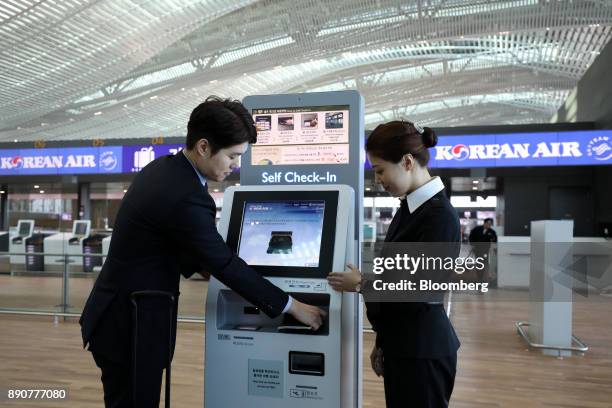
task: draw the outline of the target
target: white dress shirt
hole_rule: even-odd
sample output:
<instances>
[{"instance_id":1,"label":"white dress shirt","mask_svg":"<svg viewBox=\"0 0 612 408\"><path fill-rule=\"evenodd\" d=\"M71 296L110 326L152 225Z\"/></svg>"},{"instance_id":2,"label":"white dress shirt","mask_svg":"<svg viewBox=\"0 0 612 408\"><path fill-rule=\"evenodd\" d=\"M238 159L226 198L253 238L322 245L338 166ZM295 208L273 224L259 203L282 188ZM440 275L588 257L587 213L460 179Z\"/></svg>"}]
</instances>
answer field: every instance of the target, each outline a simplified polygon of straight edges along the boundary
<instances>
[{"instance_id":1,"label":"white dress shirt","mask_svg":"<svg viewBox=\"0 0 612 408\"><path fill-rule=\"evenodd\" d=\"M407 206L411 214L418 209L422 205L438 193L444 189L444 185L438 176L432 178L427 182L406 196Z\"/></svg>"}]
</instances>

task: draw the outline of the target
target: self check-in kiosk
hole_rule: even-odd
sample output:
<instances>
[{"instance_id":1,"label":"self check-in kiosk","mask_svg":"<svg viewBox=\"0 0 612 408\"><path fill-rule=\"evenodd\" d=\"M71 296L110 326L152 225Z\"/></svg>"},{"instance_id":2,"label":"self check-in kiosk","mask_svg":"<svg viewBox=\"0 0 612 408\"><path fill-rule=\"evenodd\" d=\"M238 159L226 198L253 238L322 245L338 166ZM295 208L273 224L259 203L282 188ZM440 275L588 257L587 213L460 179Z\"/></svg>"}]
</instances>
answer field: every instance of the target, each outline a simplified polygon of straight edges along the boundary
<instances>
[{"instance_id":1,"label":"self check-in kiosk","mask_svg":"<svg viewBox=\"0 0 612 408\"><path fill-rule=\"evenodd\" d=\"M33 235L34 227L34 220L19 220L17 226L17 235L10 238L9 249L9 253L26 253L26 241ZM11 255L10 258L11 270L17 271L21 271L25 270L26 262L26 255Z\"/></svg>"},{"instance_id":2,"label":"self check-in kiosk","mask_svg":"<svg viewBox=\"0 0 612 408\"><path fill-rule=\"evenodd\" d=\"M66 260L66 255L68 255L69 271L81 271L83 262L83 244L86 238L89 237L91 229L91 220L78 220L74 221L71 233L60 233L49 236L44 239L44 247L45 257L44 261L45 267L45 271L63 271Z\"/></svg>"},{"instance_id":3,"label":"self check-in kiosk","mask_svg":"<svg viewBox=\"0 0 612 408\"><path fill-rule=\"evenodd\" d=\"M323 325L316 333L284 313L273 320L214 278L210 280L206 308L206 334L205 407L222 407L276 408L285 407L357 407L359 391L360 318L351 307L343 308L343 294L328 286L326 277L329 272L345 270L346 262L354 262L353 239L354 192L350 187L342 185L321 185L317 186L248 186L232 187L225 191L223 209L219 231L231 248L250 265L273 283L300 301L320 307L328 313Z\"/></svg>"},{"instance_id":4,"label":"self check-in kiosk","mask_svg":"<svg viewBox=\"0 0 612 408\"><path fill-rule=\"evenodd\" d=\"M83 240L83 252L84 254L82 267L84 272L94 272L96 269L101 267L103 263L103 257L97 255L103 255L104 246L103 243L106 238L108 238L108 234L101 233L91 234L91 235Z\"/></svg>"}]
</instances>

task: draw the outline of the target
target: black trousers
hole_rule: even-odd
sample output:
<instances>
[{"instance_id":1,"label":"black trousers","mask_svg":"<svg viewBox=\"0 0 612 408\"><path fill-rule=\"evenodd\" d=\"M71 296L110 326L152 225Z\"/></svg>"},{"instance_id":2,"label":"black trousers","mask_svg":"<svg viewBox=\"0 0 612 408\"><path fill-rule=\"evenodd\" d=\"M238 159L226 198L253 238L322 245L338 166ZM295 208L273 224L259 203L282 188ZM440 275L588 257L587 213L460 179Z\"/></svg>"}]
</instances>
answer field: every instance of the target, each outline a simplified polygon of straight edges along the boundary
<instances>
[{"instance_id":1,"label":"black trousers","mask_svg":"<svg viewBox=\"0 0 612 408\"><path fill-rule=\"evenodd\" d=\"M101 369L102 374L101 379L103 385L105 408L159 408L161 386L162 382L162 374L163 370L159 369L139 370L139 374L136 380L138 383L135 388L133 370L131 363L121 364L108 359L92 350L92 354L97 366ZM137 394L138 405L134 403L135 391Z\"/></svg>"},{"instance_id":2,"label":"black trousers","mask_svg":"<svg viewBox=\"0 0 612 408\"><path fill-rule=\"evenodd\" d=\"M457 357L456 353L451 356L435 359L401 358L384 358L384 384L386 404L386 408L447 408L453 390L456 371Z\"/></svg>"}]
</instances>

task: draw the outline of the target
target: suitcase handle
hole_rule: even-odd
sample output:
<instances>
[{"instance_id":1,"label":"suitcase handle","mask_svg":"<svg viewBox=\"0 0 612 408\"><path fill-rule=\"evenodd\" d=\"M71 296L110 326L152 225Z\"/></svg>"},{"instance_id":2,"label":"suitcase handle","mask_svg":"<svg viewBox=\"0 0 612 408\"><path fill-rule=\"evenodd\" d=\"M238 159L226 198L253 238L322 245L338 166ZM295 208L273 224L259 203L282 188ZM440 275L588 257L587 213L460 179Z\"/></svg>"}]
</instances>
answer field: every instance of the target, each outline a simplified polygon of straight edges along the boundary
<instances>
[{"instance_id":1,"label":"suitcase handle","mask_svg":"<svg viewBox=\"0 0 612 408\"><path fill-rule=\"evenodd\" d=\"M135 309L134 320L134 347L133 364L134 384L136 384L136 367L138 332L138 299L146 297L162 297L168 299L169 303L169 325L170 331L172 331L174 314L175 296L170 292L154 290L147 290L143 291L138 291L130 293L130 300ZM168 365L165 370L165 408L170 408L170 396L171 374L172 342L172 333L170 333L168 337ZM138 406L136 399L137 392L134 392L134 400L135 406Z\"/></svg>"}]
</instances>

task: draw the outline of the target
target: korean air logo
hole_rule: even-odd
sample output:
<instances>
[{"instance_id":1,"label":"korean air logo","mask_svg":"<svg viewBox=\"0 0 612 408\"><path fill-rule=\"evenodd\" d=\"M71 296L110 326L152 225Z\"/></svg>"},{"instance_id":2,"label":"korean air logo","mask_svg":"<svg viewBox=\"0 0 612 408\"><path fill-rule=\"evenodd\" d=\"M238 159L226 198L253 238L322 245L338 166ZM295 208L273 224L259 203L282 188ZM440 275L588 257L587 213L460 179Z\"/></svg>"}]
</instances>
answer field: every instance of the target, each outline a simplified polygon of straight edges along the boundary
<instances>
[{"instance_id":1,"label":"korean air logo","mask_svg":"<svg viewBox=\"0 0 612 408\"><path fill-rule=\"evenodd\" d=\"M114 170L117 167L118 161L113 151L105 151L107 152L103 152L100 156L100 167L104 170L109 172Z\"/></svg>"},{"instance_id":2,"label":"korean air logo","mask_svg":"<svg viewBox=\"0 0 612 408\"><path fill-rule=\"evenodd\" d=\"M12 158L10 164L11 164L11 168L22 168L23 166L23 158L20 156L16 156Z\"/></svg>"},{"instance_id":3,"label":"korean air logo","mask_svg":"<svg viewBox=\"0 0 612 408\"><path fill-rule=\"evenodd\" d=\"M453 147L451 151L452 154L456 160L462 161L468 158L470 153L469 149L466 145L460 144L458 144Z\"/></svg>"},{"instance_id":4,"label":"korean air logo","mask_svg":"<svg viewBox=\"0 0 612 408\"><path fill-rule=\"evenodd\" d=\"M602 136L593 138L588 144L587 147L587 151L588 155L593 157L595 160L604 161L609 160L612 156L612 147L608 136Z\"/></svg>"}]
</instances>

